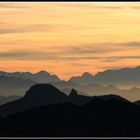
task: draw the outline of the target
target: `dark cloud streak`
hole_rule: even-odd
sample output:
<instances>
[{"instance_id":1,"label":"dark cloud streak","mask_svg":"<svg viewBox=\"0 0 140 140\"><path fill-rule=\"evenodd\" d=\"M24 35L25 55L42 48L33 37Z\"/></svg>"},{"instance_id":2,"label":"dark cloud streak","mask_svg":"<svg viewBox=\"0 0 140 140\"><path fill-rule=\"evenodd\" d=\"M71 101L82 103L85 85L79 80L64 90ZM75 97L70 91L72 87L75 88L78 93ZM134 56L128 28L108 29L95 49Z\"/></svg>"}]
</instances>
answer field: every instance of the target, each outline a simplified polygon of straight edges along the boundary
<instances>
[{"instance_id":1,"label":"dark cloud streak","mask_svg":"<svg viewBox=\"0 0 140 140\"><path fill-rule=\"evenodd\" d=\"M5 60L3 59L7 60L11 59L16 60L57 60L70 61L79 60L77 61L82 60L93 60L109 62L111 61L115 61L127 59L140 59L140 55L136 56L116 56L102 57L96 56L98 57L90 56L82 56L78 57L70 56L63 56L63 57L59 54L58 53L42 52L26 51L10 51L8 52L0 52L0 59Z\"/></svg>"}]
</instances>

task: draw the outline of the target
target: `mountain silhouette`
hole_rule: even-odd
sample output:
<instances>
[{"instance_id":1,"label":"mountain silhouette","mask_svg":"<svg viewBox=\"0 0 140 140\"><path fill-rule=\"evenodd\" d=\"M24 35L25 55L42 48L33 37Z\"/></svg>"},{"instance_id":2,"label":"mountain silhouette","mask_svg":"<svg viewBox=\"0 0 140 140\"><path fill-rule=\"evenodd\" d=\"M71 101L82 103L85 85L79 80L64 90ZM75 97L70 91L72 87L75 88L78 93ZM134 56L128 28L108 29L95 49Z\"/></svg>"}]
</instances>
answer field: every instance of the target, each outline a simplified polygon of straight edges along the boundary
<instances>
[{"instance_id":1,"label":"mountain silhouette","mask_svg":"<svg viewBox=\"0 0 140 140\"><path fill-rule=\"evenodd\" d=\"M61 88L63 89L59 89L67 95L70 95L72 89L70 88ZM76 90L78 95L81 95L88 96L88 93L87 93L80 91Z\"/></svg>"},{"instance_id":2,"label":"mountain silhouette","mask_svg":"<svg viewBox=\"0 0 140 140\"><path fill-rule=\"evenodd\" d=\"M93 80L94 76L93 75L87 72L84 73L80 76L75 77L77 76L73 77L72 77L68 80L72 82L73 82L84 85L85 84L90 84L94 82L94 78Z\"/></svg>"},{"instance_id":3,"label":"mountain silhouette","mask_svg":"<svg viewBox=\"0 0 140 140\"><path fill-rule=\"evenodd\" d=\"M29 79L38 83L44 83L53 82L57 82L61 81L57 75L52 75L47 72L48 71L43 71L43 70L38 72L34 74L33 74L30 72L15 72L11 73L0 71L0 76L17 77L15 78L18 78Z\"/></svg>"},{"instance_id":4,"label":"mountain silhouette","mask_svg":"<svg viewBox=\"0 0 140 140\"><path fill-rule=\"evenodd\" d=\"M112 84L122 88L127 87L139 86L140 84L140 66L133 68L125 68L113 70L107 70L100 72L96 73L98 74L93 75L89 73L83 74L82 76L74 77L70 78L69 81L75 82L75 83L83 85L83 84L85 85L90 84L94 84L96 83L104 85Z\"/></svg>"},{"instance_id":5,"label":"mountain silhouette","mask_svg":"<svg viewBox=\"0 0 140 140\"><path fill-rule=\"evenodd\" d=\"M17 100L22 97L20 96L14 95L6 96L2 96L1 94L0 99L0 105L5 104L12 101Z\"/></svg>"},{"instance_id":6,"label":"mountain silhouette","mask_svg":"<svg viewBox=\"0 0 140 140\"><path fill-rule=\"evenodd\" d=\"M61 103L72 103L78 105L82 105L92 100L95 97L91 97L83 95L79 95L78 92L74 89L72 89L69 95L67 95L52 85L48 84L37 84L33 86L25 93L24 97L21 97L20 99L4 104L0 106L0 115L4 117L10 114L12 114L18 112L35 107L41 106L54 104Z\"/></svg>"},{"instance_id":7,"label":"mountain silhouette","mask_svg":"<svg viewBox=\"0 0 140 140\"><path fill-rule=\"evenodd\" d=\"M21 97L20 99L7 103L0 106L0 116L2 116L4 117L11 114L35 107L43 106L48 105L60 103L72 103L76 105L83 105L89 102L99 96L89 96L79 95L77 91L74 89L72 89L70 94L68 95L67 95L52 85L50 84L37 84L33 86L25 93L24 97ZM101 97L105 99L114 96L112 95L107 95L105 96L100 96L101 99ZM113 95L117 98L121 96Z\"/></svg>"},{"instance_id":8,"label":"mountain silhouette","mask_svg":"<svg viewBox=\"0 0 140 140\"><path fill-rule=\"evenodd\" d=\"M140 106L140 100L136 101L134 103L139 106Z\"/></svg>"},{"instance_id":9,"label":"mountain silhouette","mask_svg":"<svg viewBox=\"0 0 140 140\"><path fill-rule=\"evenodd\" d=\"M68 81L72 83L76 83L81 85L96 84L100 84L106 86L112 84L118 87L122 88L126 88L131 87L131 88L135 86L139 87L140 83L140 66L138 66L134 68L128 68L116 69L112 70L110 69L100 72L96 73L98 74L93 75L87 72L85 72L80 76L72 76ZM47 71L43 71L43 70L38 72L34 74L33 74L30 72L13 72L13 73L8 72L0 71L0 76L14 77L16 78L29 79L37 83L50 83L50 85L53 81L55 83L63 81L56 75L49 74Z\"/></svg>"},{"instance_id":10,"label":"mountain silhouette","mask_svg":"<svg viewBox=\"0 0 140 140\"><path fill-rule=\"evenodd\" d=\"M14 77L2 76L0 76L0 95L7 96L15 95L22 96L24 95L28 88L29 88L35 84L37 83L29 79L18 78Z\"/></svg>"},{"instance_id":11,"label":"mountain silhouette","mask_svg":"<svg viewBox=\"0 0 140 140\"><path fill-rule=\"evenodd\" d=\"M38 83L48 83L55 86L56 87L63 92L64 92L68 95L69 95L70 91L73 87L77 92L78 90L78 94L89 96L113 94L121 96L128 99L128 100L135 101L139 98L140 98L140 89L139 87L140 83L140 79L139 75L140 71L140 66L139 66L135 68L126 68L115 70L106 70L93 75L87 72L83 72L82 76L76 77L72 77L70 80L66 81L61 80L57 75L54 75L50 74L46 71L40 71L34 74L33 74L29 72L11 72L11 73L1 71L0 74L0 95L7 96L16 95L20 96L24 96L25 92L33 85L37 84Z\"/></svg>"},{"instance_id":12,"label":"mountain silhouette","mask_svg":"<svg viewBox=\"0 0 140 140\"><path fill-rule=\"evenodd\" d=\"M74 97L78 95L78 92L74 89L73 88L69 96L72 97Z\"/></svg>"},{"instance_id":13,"label":"mountain silhouette","mask_svg":"<svg viewBox=\"0 0 140 140\"><path fill-rule=\"evenodd\" d=\"M69 95L69 99L71 103L78 105L83 105L92 100L94 97L91 97L82 95L78 95L78 92L74 89L72 89Z\"/></svg>"},{"instance_id":14,"label":"mountain silhouette","mask_svg":"<svg viewBox=\"0 0 140 140\"><path fill-rule=\"evenodd\" d=\"M131 101L135 101L140 98L140 88L135 87L129 88L119 88L116 86L112 84L107 84L109 85L104 86L100 84L94 84L82 85L75 83L71 81L64 81L60 82L52 82L50 83L59 89L63 92L67 94L65 95L69 95L70 92L73 87L76 91L78 91L79 96L80 95L91 96L98 96L112 94L118 95L123 97Z\"/></svg>"},{"instance_id":15,"label":"mountain silhouette","mask_svg":"<svg viewBox=\"0 0 140 140\"><path fill-rule=\"evenodd\" d=\"M32 75L31 79L39 83L43 83L54 82L59 82L60 80L58 76L56 75L52 75L45 71L41 71L37 73Z\"/></svg>"},{"instance_id":16,"label":"mountain silhouette","mask_svg":"<svg viewBox=\"0 0 140 140\"><path fill-rule=\"evenodd\" d=\"M135 101L140 98L140 88L134 87L127 89L121 89L117 87L112 84L110 84L106 86L104 86L100 84L94 84L82 85L75 83L71 81L61 81L59 82L48 82L51 84L56 87L60 90L68 95L73 87L76 91L78 91L79 96L80 95L91 96L100 95L115 94L123 97L128 99L132 101ZM38 84L37 83L29 79L25 79L21 78L6 76L0 76L0 95L3 96L9 96L13 95L20 96L24 96L25 92L32 86L36 84ZM0 99L0 104L2 104L1 101Z\"/></svg>"},{"instance_id":17,"label":"mountain silhouette","mask_svg":"<svg viewBox=\"0 0 140 140\"><path fill-rule=\"evenodd\" d=\"M119 96L113 95L107 95L109 96L98 97L93 99L87 103L83 105L77 105L70 103L62 103L51 105L38 107L30 109L7 116L6 118L0 119L0 136L33 136L44 137L42 136L49 137L88 137L102 137L106 136L108 137L113 136L117 137L140 136L140 107ZM77 96L76 91L72 90L72 96Z\"/></svg>"},{"instance_id":18,"label":"mountain silhouette","mask_svg":"<svg viewBox=\"0 0 140 140\"><path fill-rule=\"evenodd\" d=\"M26 109L32 108L34 107L46 105L60 103L68 102L68 96L66 95L62 92L53 86L49 84L37 84L33 86L26 92L26 93L24 97L23 97L18 100L10 102L6 104L1 105L0 108L0 113L2 116L6 116L13 113L25 110Z\"/></svg>"}]
</instances>

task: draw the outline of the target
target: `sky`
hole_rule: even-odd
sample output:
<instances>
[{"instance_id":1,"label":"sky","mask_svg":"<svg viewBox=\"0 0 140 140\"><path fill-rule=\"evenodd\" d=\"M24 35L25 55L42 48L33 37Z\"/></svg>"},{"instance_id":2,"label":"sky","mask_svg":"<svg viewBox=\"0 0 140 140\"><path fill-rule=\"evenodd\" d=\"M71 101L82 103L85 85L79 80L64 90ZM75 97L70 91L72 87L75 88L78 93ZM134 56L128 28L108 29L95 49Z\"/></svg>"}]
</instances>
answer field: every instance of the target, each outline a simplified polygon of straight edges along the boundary
<instances>
[{"instance_id":1,"label":"sky","mask_svg":"<svg viewBox=\"0 0 140 140\"><path fill-rule=\"evenodd\" d=\"M68 79L72 76L80 75L85 72L89 72L93 74L108 69L116 69L126 67L134 67L140 65L140 2L0 2L0 70L9 72L20 71L24 72L29 71L33 73L37 72L41 70L45 70L52 74L56 74L63 79Z\"/></svg>"}]
</instances>

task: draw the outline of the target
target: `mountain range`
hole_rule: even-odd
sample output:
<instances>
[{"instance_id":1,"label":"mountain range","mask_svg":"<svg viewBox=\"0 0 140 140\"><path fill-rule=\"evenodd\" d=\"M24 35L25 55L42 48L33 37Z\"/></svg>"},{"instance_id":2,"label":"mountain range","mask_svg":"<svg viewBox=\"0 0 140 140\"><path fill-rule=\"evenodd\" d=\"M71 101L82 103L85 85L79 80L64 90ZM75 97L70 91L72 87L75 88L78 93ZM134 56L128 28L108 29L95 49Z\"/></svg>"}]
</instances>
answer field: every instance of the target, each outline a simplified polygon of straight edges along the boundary
<instances>
[{"instance_id":1,"label":"mountain range","mask_svg":"<svg viewBox=\"0 0 140 140\"><path fill-rule=\"evenodd\" d=\"M79 95L78 96L77 90L76 92L73 88L69 96L64 93L52 85L48 84L37 84L33 86L25 93L25 95L24 96L17 100L9 102L0 106L0 115L3 116L7 116L7 115L15 113L21 111L31 108L40 106L53 104L62 103L70 103L68 102L74 103L80 105L84 104L84 103L89 101L92 97L85 96Z\"/></svg>"},{"instance_id":2,"label":"mountain range","mask_svg":"<svg viewBox=\"0 0 140 140\"><path fill-rule=\"evenodd\" d=\"M124 98L118 95L113 94L93 96L81 95L74 89L71 90L70 94L66 94L54 86L50 84L37 84L33 86L28 90L27 91L23 97L16 98L18 99L13 101L12 99L11 102L6 103L1 105L0 108L0 116L7 116L7 115L15 113L21 111L31 108L37 107L40 106L48 105L60 103L72 103L78 105L83 105L88 102L98 97L105 99L114 97L123 99ZM135 104L138 104L138 101L135 101ZM125 97L124 99L126 100Z\"/></svg>"},{"instance_id":3,"label":"mountain range","mask_svg":"<svg viewBox=\"0 0 140 140\"><path fill-rule=\"evenodd\" d=\"M29 88L33 85L37 83L29 79L25 79L13 77L10 77L2 75L0 77L0 95L5 96L17 95L19 96L24 95L24 94L27 90Z\"/></svg>"},{"instance_id":4,"label":"mountain range","mask_svg":"<svg viewBox=\"0 0 140 140\"><path fill-rule=\"evenodd\" d=\"M67 81L70 81L81 85L98 84L105 85L112 84L121 88L132 87L137 86L135 87L140 87L140 66L138 66L134 68L129 68L115 69L111 70L111 69L96 73L97 74L93 75L87 72L85 72L80 76L73 76ZM59 82L64 81L57 76L58 75L50 74L46 71L42 71L44 70L38 72L34 74L33 74L30 72L15 72L11 73L2 71L0 71L0 76L17 77L15 78L29 79L37 83L46 83L55 82Z\"/></svg>"},{"instance_id":5,"label":"mountain range","mask_svg":"<svg viewBox=\"0 0 140 140\"><path fill-rule=\"evenodd\" d=\"M101 86L103 85L97 84L83 85L77 84L73 82L69 81L63 81L59 82L48 82L53 85L63 92L67 95L69 95L71 91L72 88L76 89L79 95L91 96L106 95L111 94L115 94L123 97L129 99L127 100L135 101L139 99L140 99L140 88L134 87L127 89L121 89L113 85ZM37 83L29 79L16 78L14 77L0 76L0 104L6 103L8 98L11 96L16 96L23 97L25 93L29 88ZM15 99L11 98L11 101ZM2 101L1 99L2 97ZM3 98L4 97L6 98Z\"/></svg>"},{"instance_id":6,"label":"mountain range","mask_svg":"<svg viewBox=\"0 0 140 140\"><path fill-rule=\"evenodd\" d=\"M33 74L30 72L19 72L7 73L9 72L0 71L0 76L14 77L19 78L25 79L29 79L35 82L40 83L56 82L57 82L61 81L57 75L52 75L47 72L48 71L43 71L43 70L38 72L34 74Z\"/></svg>"},{"instance_id":7,"label":"mountain range","mask_svg":"<svg viewBox=\"0 0 140 140\"><path fill-rule=\"evenodd\" d=\"M40 71L34 74L29 72L12 72L14 73L0 71L0 95L3 96L13 96L11 95L17 96L21 96L23 97L25 92L32 86L38 83L48 83L55 86L56 87L60 90L64 92L68 95L70 92L72 88L76 89L78 93L79 94L89 96L101 95L114 94L121 96L128 99L128 100L135 101L139 99L140 99L140 75L139 77L140 71L140 66L133 68L126 68L115 70L108 70L101 72L96 73L98 74L93 75L87 72L85 72L82 76L74 77L73 77L66 81L62 80L56 75L50 74L46 71ZM6 103L6 99L5 97L5 102L1 102L1 100L0 99L0 104L5 103Z\"/></svg>"},{"instance_id":8,"label":"mountain range","mask_svg":"<svg viewBox=\"0 0 140 140\"><path fill-rule=\"evenodd\" d=\"M83 75L75 77L72 77L68 80L79 84L85 85L89 84L93 84L97 83L103 85L113 84L117 86L122 88L126 88L135 86L140 87L140 66L133 68L125 68L113 70L106 70L102 72L98 72L97 74L93 75L87 72L86 71Z\"/></svg>"},{"instance_id":9,"label":"mountain range","mask_svg":"<svg viewBox=\"0 0 140 140\"><path fill-rule=\"evenodd\" d=\"M76 89L78 93L78 94L82 95L91 96L97 96L102 95L115 94L123 97L129 99L127 100L135 101L139 99L140 99L140 88L134 87L126 89L122 89L115 86L111 84L106 86L105 86L98 84L81 85L70 81L64 81L60 82L55 82L49 83L53 85L59 89L64 92L65 92L68 96L72 88Z\"/></svg>"},{"instance_id":10,"label":"mountain range","mask_svg":"<svg viewBox=\"0 0 140 140\"><path fill-rule=\"evenodd\" d=\"M66 95L58 89L52 85L48 84L36 84L29 89L26 93L24 97L15 101L0 106L0 136L3 137L7 136L12 137L18 137L16 136L25 137L44 137L91 137L103 137L107 136L108 137L112 136L119 137L132 137L140 136L140 106L120 96L116 95L93 96L93 97L79 95L75 89L72 89L70 95Z\"/></svg>"}]
</instances>

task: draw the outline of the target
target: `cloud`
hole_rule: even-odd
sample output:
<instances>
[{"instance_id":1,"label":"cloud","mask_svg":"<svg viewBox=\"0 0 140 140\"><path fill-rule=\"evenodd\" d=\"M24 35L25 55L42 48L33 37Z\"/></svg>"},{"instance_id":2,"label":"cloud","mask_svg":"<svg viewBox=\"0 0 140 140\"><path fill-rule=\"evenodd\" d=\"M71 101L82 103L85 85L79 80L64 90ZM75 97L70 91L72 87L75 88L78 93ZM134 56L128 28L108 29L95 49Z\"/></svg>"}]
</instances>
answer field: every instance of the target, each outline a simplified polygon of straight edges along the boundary
<instances>
[{"instance_id":1,"label":"cloud","mask_svg":"<svg viewBox=\"0 0 140 140\"><path fill-rule=\"evenodd\" d=\"M13 50L2 52L0 52L0 59L3 60L10 60L8 59L12 60L10 59L15 60L57 60L70 61L77 60L92 59L99 59L99 57L86 57L88 56L83 57L69 56L68 55L64 56L63 54L64 52L60 50L61 51L51 52L47 52L30 50L21 50L15 49L17 50Z\"/></svg>"},{"instance_id":2,"label":"cloud","mask_svg":"<svg viewBox=\"0 0 140 140\"><path fill-rule=\"evenodd\" d=\"M27 8L24 6L22 6L18 4L18 6L16 2L16 4L14 3L0 3L0 8Z\"/></svg>"},{"instance_id":3,"label":"cloud","mask_svg":"<svg viewBox=\"0 0 140 140\"><path fill-rule=\"evenodd\" d=\"M94 8L105 9L123 9L123 7L119 6L94 6Z\"/></svg>"},{"instance_id":4,"label":"cloud","mask_svg":"<svg viewBox=\"0 0 140 140\"><path fill-rule=\"evenodd\" d=\"M100 61L105 62L115 62L119 60L133 59L140 59L140 55L135 55L137 56L133 55L135 56L131 55L133 56L115 56L109 57L105 57Z\"/></svg>"},{"instance_id":5,"label":"cloud","mask_svg":"<svg viewBox=\"0 0 140 140\"><path fill-rule=\"evenodd\" d=\"M78 57L74 57L73 56L69 57L60 57L56 59L66 60L64 61L68 61L79 60L77 61L82 60L95 60L105 62L112 62L120 60L129 59L140 59L140 56L110 56L112 57L108 56L110 57L95 56L85 56L81 57L83 56Z\"/></svg>"},{"instance_id":6,"label":"cloud","mask_svg":"<svg viewBox=\"0 0 140 140\"><path fill-rule=\"evenodd\" d=\"M127 42L129 43L125 43L119 44L125 46L135 47L139 46L140 48L140 42Z\"/></svg>"},{"instance_id":7,"label":"cloud","mask_svg":"<svg viewBox=\"0 0 140 140\"><path fill-rule=\"evenodd\" d=\"M8 29L4 28L6 29L2 28L0 30L0 34L4 34L15 33L28 32L25 30L16 28L12 29L8 28L10 29L6 28Z\"/></svg>"},{"instance_id":8,"label":"cloud","mask_svg":"<svg viewBox=\"0 0 140 140\"><path fill-rule=\"evenodd\" d=\"M72 4L74 3L67 3L69 4L61 3L63 4L58 4L55 6L59 6L69 8L77 8L90 9L123 9L123 7L121 6L115 6L107 5L109 6L102 5L98 5L94 3L85 4L85 3L78 4L76 3Z\"/></svg>"},{"instance_id":9,"label":"cloud","mask_svg":"<svg viewBox=\"0 0 140 140\"><path fill-rule=\"evenodd\" d=\"M64 52L63 51L55 52L45 52L41 51L27 50L10 50L12 51L0 52L0 59L3 60L56 60L71 61L88 60L95 60L103 62L115 62L119 60L130 59L140 59L140 55L120 56L84 56L86 55L80 56L68 56L68 54L63 55Z\"/></svg>"},{"instance_id":10,"label":"cloud","mask_svg":"<svg viewBox=\"0 0 140 140\"><path fill-rule=\"evenodd\" d=\"M140 55L136 56L116 56L110 58L117 59L140 59Z\"/></svg>"},{"instance_id":11,"label":"cloud","mask_svg":"<svg viewBox=\"0 0 140 140\"><path fill-rule=\"evenodd\" d=\"M97 43L88 45L74 46L68 46L68 50L67 48L66 53L68 52L70 54L79 54L79 55L83 54L87 55L85 54L100 54L111 53L115 52L126 51L126 46L127 47L130 47L127 50L135 49L133 48L136 47L140 47L140 42L132 42L118 43L114 43L106 42L104 43Z\"/></svg>"},{"instance_id":12,"label":"cloud","mask_svg":"<svg viewBox=\"0 0 140 140\"><path fill-rule=\"evenodd\" d=\"M12 59L17 60L15 59L30 60L57 60L70 61L89 60L94 60L104 62L115 62L119 60L130 59L140 59L140 55L121 56L105 56L101 54L105 54L110 53L109 55L111 55L114 53L112 52L122 51L126 51L126 47L121 47L124 46L130 46L134 47L140 45L140 42L127 42L123 43L102 43L90 45L73 46L53 47L49 47L48 49L44 49L47 51L39 50L23 49L17 49L11 50L4 52L0 52L0 59ZM16 43L19 43L20 46L20 43L17 39ZM130 52L131 50L133 48L130 48ZM0 31L1 33L1 29ZM127 50L129 50L128 48ZM121 54L123 54L122 52ZM18 30L17 31L18 33Z\"/></svg>"},{"instance_id":13,"label":"cloud","mask_svg":"<svg viewBox=\"0 0 140 140\"><path fill-rule=\"evenodd\" d=\"M22 51L18 50L11 50L13 51L0 52L0 59L3 60L10 60L8 59L13 60L50 60L57 59L57 56L52 53L42 52L31 51L31 50L29 51L25 50L27 51L23 50L24 51L20 50Z\"/></svg>"},{"instance_id":14,"label":"cloud","mask_svg":"<svg viewBox=\"0 0 140 140\"><path fill-rule=\"evenodd\" d=\"M140 6L136 6L140 3L137 3L137 5L130 5L132 6L128 5L121 5L118 3L117 3L113 5L108 3L108 5L104 4L104 5L101 3L95 4L97 3L91 3L85 4L87 3L80 3L82 4L78 3L73 3L75 4L71 3L67 3L69 4L61 3L63 4L56 4L56 6L59 6L69 8L75 8L90 9L108 9L115 10L119 9L117 10L122 9L129 8L139 10L140 8Z\"/></svg>"},{"instance_id":15,"label":"cloud","mask_svg":"<svg viewBox=\"0 0 140 140\"><path fill-rule=\"evenodd\" d=\"M27 25L14 27L10 27L10 26L7 28L3 27L3 29L1 26L0 30L0 34L6 34L13 33L17 33L32 32L46 32L54 28L52 27L54 26L43 24L35 24L31 25Z\"/></svg>"},{"instance_id":16,"label":"cloud","mask_svg":"<svg viewBox=\"0 0 140 140\"><path fill-rule=\"evenodd\" d=\"M112 47L112 49L109 45L109 47L104 47L104 45L100 46L99 44L94 44L90 46L85 46L87 45L83 46L75 47L71 47L68 51L69 53L74 54L95 54L108 53L116 51L121 51L119 49L117 50Z\"/></svg>"},{"instance_id":17,"label":"cloud","mask_svg":"<svg viewBox=\"0 0 140 140\"><path fill-rule=\"evenodd\" d=\"M80 28L71 25L55 24L36 24L26 25L22 25L18 26L18 24L15 28L15 26L13 27L10 25L4 24L2 24L4 25L0 27L0 32L1 36L3 34L18 33L24 33L39 32L49 32L56 31L69 30L67 29L71 30L75 30ZM6 27L4 26L6 25Z\"/></svg>"},{"instance_id":18,"label":"cloud","mask_svg":"<svg viewBox=\"0 0 140 140\"><path fill-rule=\"evenodd\" d=\"M115 43L107 42L95 44L95 45L102 46L119 46L117 47L122 46L135 47L136 47L140 46L140 42L134 41L133 42L129 42Z\"/></svg>"},{"instance_id":19,"label":"cloud","mask_svg":"<svg viewBox=\"0 0 140 140\"><path fill-rule=\"evenodd\" d=\"M27 50L9 50L11 51L0 52L0 59L3 60L10 60L8 59L13 60L56 60L71 61L76 60L91 59L97 59L100 57L81 57L67 56L63 56L63 52L62 51L58 52L47 52L30 50L29 51Z\"/></svg>"}]
</instances>

